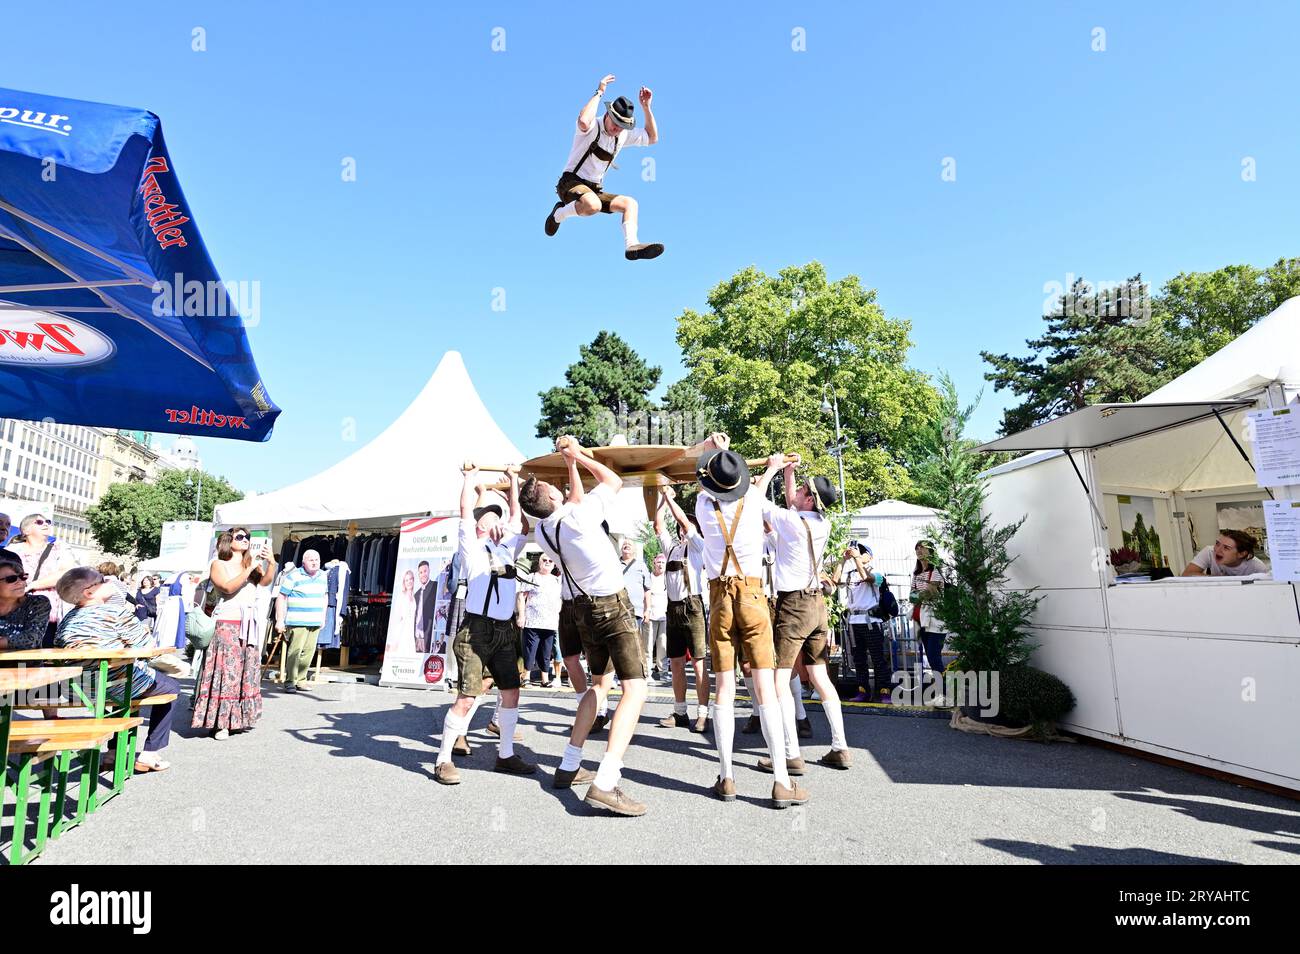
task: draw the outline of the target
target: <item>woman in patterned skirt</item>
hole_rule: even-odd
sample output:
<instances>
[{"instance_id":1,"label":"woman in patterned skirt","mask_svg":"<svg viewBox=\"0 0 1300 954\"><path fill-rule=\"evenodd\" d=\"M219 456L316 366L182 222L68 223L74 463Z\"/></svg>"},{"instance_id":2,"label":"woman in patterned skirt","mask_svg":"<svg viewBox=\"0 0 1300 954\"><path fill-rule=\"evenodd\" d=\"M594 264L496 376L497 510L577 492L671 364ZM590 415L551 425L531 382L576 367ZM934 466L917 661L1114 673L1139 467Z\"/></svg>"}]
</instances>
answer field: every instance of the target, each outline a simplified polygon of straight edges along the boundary
<instances>
[{"instance_id":1,"label":"woman in patterned skirt","mask_svg":"<svg viewBox=\"0 0 1300 954\"><path fill-rule=\"evenodd\" d=\"M203 667L198 678L198 691L193 707L192 727L210 729L215 739L226 739L231 731L250 730L261 715L261 650L263 622L258 611L258 588L270 587L277 567L264 540L254 553L251 536L245 527L222 533L218 538L217 557L210 566L210 578L220 598L213 613L214 635L205 653Z\"/></svg>"}]
</instances>

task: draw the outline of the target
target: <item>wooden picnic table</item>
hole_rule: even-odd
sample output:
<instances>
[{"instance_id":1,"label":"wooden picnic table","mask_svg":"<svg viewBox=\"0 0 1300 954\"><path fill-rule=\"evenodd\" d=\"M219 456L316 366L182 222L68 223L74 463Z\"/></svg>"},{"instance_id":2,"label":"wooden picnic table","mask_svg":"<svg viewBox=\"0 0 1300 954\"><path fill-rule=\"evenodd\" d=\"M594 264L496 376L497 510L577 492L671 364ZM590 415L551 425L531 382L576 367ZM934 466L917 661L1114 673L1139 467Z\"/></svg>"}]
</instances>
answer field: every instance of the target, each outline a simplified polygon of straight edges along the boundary
<instances>
[{"instance_id":1,"label":"wooden picnic table","mask_svg":"<svg viewBox=\"0 0 1300 954\"><path fill-rule=\"evenodd\" d=\"M39 688L74 678L82 671L82 667L43 667L28 669L0 669L0 698L11 693Z\"/></svg>"},{"instance_id":2,"label":"wooden picnic table","mask_svg":"<svg viewBox=\"0 0 1300 954\"><path fill-rule=\"evenodd\" d=\"M0 650L0 671L4 671L4 667L29 665L38 667L63 663L99 663L94 698L89 697L77 679L68 681L73 693L95 718L105 718L108 705L108 680L110 668L116 665L154 657L176 651L165 647L119 648L115 649L80 647L13 650ZM122 706L114 706L116 715L129 715L131 699L131 682L127 680ZM70 700L69 708L78 704Z\"/></svg>"}]
</instances>

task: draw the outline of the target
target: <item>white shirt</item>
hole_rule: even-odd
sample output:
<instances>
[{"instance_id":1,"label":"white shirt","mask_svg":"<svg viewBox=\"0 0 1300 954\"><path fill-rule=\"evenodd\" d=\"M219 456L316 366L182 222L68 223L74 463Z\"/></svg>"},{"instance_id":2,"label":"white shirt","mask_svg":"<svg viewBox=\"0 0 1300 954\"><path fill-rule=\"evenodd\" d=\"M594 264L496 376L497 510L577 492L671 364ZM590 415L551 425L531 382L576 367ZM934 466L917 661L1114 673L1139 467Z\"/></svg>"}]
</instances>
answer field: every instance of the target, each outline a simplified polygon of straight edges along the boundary
<instances>
[{"instance_id":1,"label":"white shirt","mask_svg":"<svg viewBox=\"0 0 1300 954\"><path fill-rule=\"evenodd\" d=\"M1208 546L1199 552L1191 562L1199 567L1211 576L1243 576L1269 572L1268 566L1255 557L1244 558L1237 566L1230 567L1220 564L1214 559L1214 546Z\"/></svg>"},{"instance_id":2,"label":"white shirt","mask_svg":"<svg viewBox=\"0 0 1300 954\"><path fill-rule=\"evenodd\" d=\"M774 529L777 539L775 570L775 587L778 592L802 591L817 585L824 553L830 530L830 523L818 512L776 508L767 516ZM815 565L810 565L806 527L811 531Z\"/></svg>"},{"instance_id":3,"label":"white shirt","mask_svg":"<svg viewBox=\"0 0 1300 954\"><path fill-rule=\"evenodd\" d=\"M615 145L616 139L618 148L630 146L650 146L648 134L643 127L630 130L620 130L617 137L612 137L604 130L604 116L600 115L593 123L591 129L584 133L580 129L576 129L571 151L565 165L565 170L574 172L579 178L600 184L610 165L599 159L594 153L588 156L579 169L573 168L595 138L599 136L598 146L608 152L617 152Z\"/></svg>"},{"instance_id":4,"label":"white shirt","mask_svg":"<svg viewBox=\"0 0 1300 954\"><path fill-rule=\"evenodd\" d=\"M736 501L718 502L728 529L733 535L733 549L740 562L739 576L761 578L764 574L762 560L765 535L763 527L764 513L773 508L769 500L755 487L751 486L745 496ZM715 498L705 490L701 490L696 499L696 515L703 532L705 566L709 579L716 579L723 575L722 563L726 546L721 527L713 506ZM728 577L738 575L735 561L729 560L725 572ZM734 515L742 499L745 504L737 527Z\"/></svg>"},{"instance_id":5,"label":"white shirt","mask_svg":"<svg viewBox=\"0 0 1300 954\"><path fill-rule=\"evenodd\" d=\"M647 589L650 595L649 606L649 611L646 618L652 621L666 619L668 597L666 587L667 572L661 575L650 574Z\"/></svg>"},{"instance_id":6,"label":"white shirt","mask_svg":"<svg viewBox=\"0 0 1300 954\"><path fill-rule=\"evenodd\" d=\"M703 596L705 588L704 567L704 541L699 533L692 532L685 540L673 541L668 534L662 534L660 538L661 547L669 562L682 562L687 565L685 570L668 570L665 574L665 583L668 601L679 602L685 600L688 595ZM690 594L686 590L686 581L689 580Z\"/></svg>"},{"instance_id":7,"label":"white shirt","mask_svg":"<svg viewBox=\"0 0 1300 954\"><path fill-rule=\"evenodd\" d=\"M561 599L560 579L550 573L538 573L533 576L532 582L520 582L519 588L528 594L525 604L523 625L527 628L552 631L557 630Z\"/></svg>"},{"instance_id":8,"label":"white shirt","mask_svg":"<svg viewBox=\"0 0 1300 954\"><path fill-rule=\"evenodd\" d=\"M590 596L605 596L617 594L624 589L623 566L612 542L601 525L615 499L614 492L604 485L598 485L576 505L567 503L558 508L548 517L538 522L535 537L536 544L560 566L564 600L576 596L568 582L571 576L579 591ZM552 547L553 541L558 549Z\"/></svg>"},{"instance_id":9,"label":"white shirt","mask_svg":"<svg viewBox=\"0 0 1300 954\"><path fill-rule=\"evenodd\" d=\"M462 573L467 581L467 589L464 606L466 612L487 616L495 620L509 620L515 613L516 580L502 576L498 577L495 589L491 586L492 579L491 566L493 555L502 566L511 566L527 542L526 538L516 533L505 536L500 544L494 544L489 537L477 537L475 520L461 518L459 530L459 549ZM487 603L484 614L485 599Z\"/></svg>"},{"instance_id":10,"label":"white shirt","mask_svg":"<svg viewBox=\"0 0 1300 954\"><path fill-rule=\"evenodd\" d=\"M884 578L868 567L867 573L873 578L869 582L860 576L854 561L846 561L846 570L841 576L841 580L848 588L848 596L846 602L850 615L850 623L871 623L879 622L869 615L869 611L879 603L879 587Z\"/></svg>"}]
</instances>

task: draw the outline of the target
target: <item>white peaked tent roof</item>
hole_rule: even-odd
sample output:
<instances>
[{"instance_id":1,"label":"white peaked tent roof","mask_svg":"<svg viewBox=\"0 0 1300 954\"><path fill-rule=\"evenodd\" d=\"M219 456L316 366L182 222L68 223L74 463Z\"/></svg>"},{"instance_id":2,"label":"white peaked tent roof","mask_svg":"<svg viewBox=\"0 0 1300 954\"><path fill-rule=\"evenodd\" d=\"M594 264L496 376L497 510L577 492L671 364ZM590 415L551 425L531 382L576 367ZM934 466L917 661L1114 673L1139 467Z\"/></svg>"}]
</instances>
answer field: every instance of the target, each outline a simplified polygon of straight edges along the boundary
<instances>
[{"instance_id":1,"label":"white peaked tent roof","mask_svg":"<svg viewBox=\"0 0 1300 954\"><path fill-rule=\"evenodd\" d=\"M525 457L502 431L479 398L459 353L451 350L444 355L426 385L408 407L385 431L355 453L319 474L279 490L250 497L218 507L214 521L220 524L330 523L458 509L462 482L460 464L466 459L499 464L522 462Z\"/></svg>"},{"instance_id":2,"label":"white peaked tent roof","mask_svg":"<svg viewBox=\"0 0 1300 954\"><path fill-rule=\"evenodd\" d=\"M1199 364L1144 398L1138 403L1160 403L1214 400L1248 395L1276 381L1291 386L1300 386L1300 295L1287 300L1244 333Z\"/></svg>"},{"instance_id":3,"label":"white peaked tent roof","mask_svg":"<svg viewBox=\"0 0 1300 954\"><path fill-rule=\"evenodd\" d=\"M858 516L875 518L880 517L908 517L931 518L938 514L937 510L904 502L898 500L888 499L875 504L855 511L853 516Z\"/></svg>"}]
</instances>

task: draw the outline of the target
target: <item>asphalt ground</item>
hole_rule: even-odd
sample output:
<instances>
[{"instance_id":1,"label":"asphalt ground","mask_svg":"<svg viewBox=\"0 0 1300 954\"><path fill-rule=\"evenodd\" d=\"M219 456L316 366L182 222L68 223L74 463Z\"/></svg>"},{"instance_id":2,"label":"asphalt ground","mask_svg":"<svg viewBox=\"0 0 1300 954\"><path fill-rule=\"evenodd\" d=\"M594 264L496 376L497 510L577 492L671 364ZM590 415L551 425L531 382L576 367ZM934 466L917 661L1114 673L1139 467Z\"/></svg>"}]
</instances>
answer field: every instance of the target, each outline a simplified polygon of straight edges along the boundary
<instances>
[{"instance_id":1,"label":"asphalt ground","mask_svg":"<svg viewBox=\"0 0 1300 954\"><path fill-rule=\"evenodd\" d=\"M804 809L773 810L768 800L772 777L756 770L763 737L736 733L737 802L721 803L707 794L718 768L711 737L652 725L672 710L667 692L655 689L627 757L622 785L649 808L642 818L616 818L584 805L584 788L556 792L550 786L576 706L572 692L526 690L521 704L522 756L540 764L536 776L494 774L495 739L484 730L490 713L480 709L470 736L476 751L459 761L463 784L445 788L432 780L442 713L450 698L441 693L329 682L293 695L266 683L264 715L255 729L220 742L189 730L188 700L183 696L166 772L135 776L122 795L48 847L37 864L225 864L506 862L511 863L822 863L1275 864L1300 862L1300 802L1087 744L1041 743L969 735L949 729L946 720L848 707L845 721L855 764L847 773L811 765L802 781L813 797ZM810 762L829 747L829 732L818 705L808 704L816 735L803 746ZM585 766L594 769L604 746L603 734L587 742ZM749 714L738 704L738 727Z\"/></svg>"}]
</instances>

